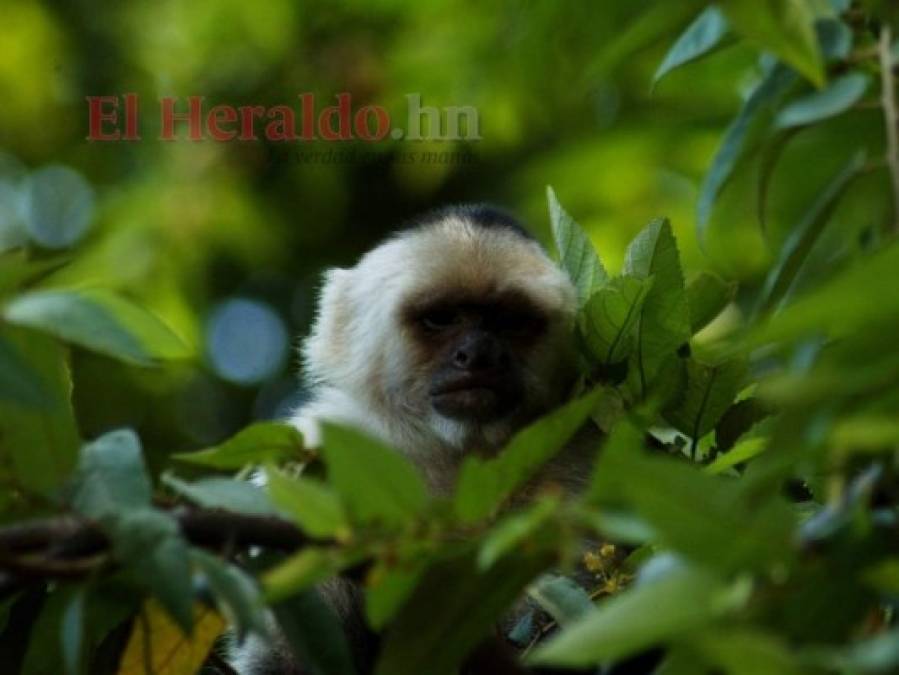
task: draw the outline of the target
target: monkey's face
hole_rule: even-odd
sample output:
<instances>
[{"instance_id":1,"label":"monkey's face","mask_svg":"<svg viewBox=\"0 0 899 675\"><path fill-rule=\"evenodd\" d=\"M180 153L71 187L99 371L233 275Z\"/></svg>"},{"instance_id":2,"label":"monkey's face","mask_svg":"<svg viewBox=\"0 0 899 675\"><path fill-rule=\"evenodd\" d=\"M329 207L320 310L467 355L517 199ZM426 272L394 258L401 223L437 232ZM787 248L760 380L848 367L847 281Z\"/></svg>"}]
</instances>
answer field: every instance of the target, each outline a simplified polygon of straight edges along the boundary
<instances>
[{"instance_id":1,"label":"monkey's face","mask_svg":"<svg viewBox=\"0 0 899 675\"><path fill-rule=\"evenodd\" d=\"M407 300L400 315L401 324L395 332L392 351L397 357L392 363L404 363L395 371L406 374L401 382L393 381L393 391L403 392L401 407L417 416L439 438L457 449L489 451L504 444L515 430L559 403L569 391L575 371L573 343L569 316L531 294L525 284L508 287L477 287L469 281L457 286L445 283Z\"/></svg>"},{"instance_id":2,"label":"monkey's face","mask_svg":"<svg viewBox=\"0 0 899 675\"><path fill-rule=\"evenodd\" d=\"M489 450L500 446L522 425L561 402L571 386L574 374L572 331L577 295L566 275L549 258L536 242L508 227L489 226L466 212L442 217L387 241L367 254L353 269L329 271L313 333L303 346L307 373L311 379L345 402L339 419L363 420L387 441L412 453L440 448Z\"/></svg>"},{"instance_id":3,"label":"monkey's face","mask_svg":"<svg viewBox=\"0 0 899 675\"><path fill-rule=\"evenodd\" d=\"M541 311L521 296L509 295L492 299L445 298L410 307L405 318L414 346L426 374L428 403L434 412L448 419L477 424L488 424L512 415L528 403L529 366L533 361L534 349L546 335L548 320Z\"/></svg>"}]
</instances>

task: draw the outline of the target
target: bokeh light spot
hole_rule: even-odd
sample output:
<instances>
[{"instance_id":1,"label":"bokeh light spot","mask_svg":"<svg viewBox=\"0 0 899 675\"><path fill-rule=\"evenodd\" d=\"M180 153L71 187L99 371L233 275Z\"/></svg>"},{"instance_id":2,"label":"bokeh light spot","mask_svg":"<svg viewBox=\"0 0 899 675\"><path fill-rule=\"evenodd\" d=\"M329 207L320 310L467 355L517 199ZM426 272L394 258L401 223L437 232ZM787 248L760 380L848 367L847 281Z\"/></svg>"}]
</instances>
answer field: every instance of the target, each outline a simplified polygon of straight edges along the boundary
<instances>
[{"instance_id":1,"label":"bokeh light spot","mask_svg":"<svg viewBox=\"0 0 899 675\"><path fill-rule=\"evenodd\" d=\"M221 303L213 312L207 325L207 350L213 368L223 379L240 384L253 384L266 380L279 372L283 368L288 350L288 332L281 318L268 306L256 301L245 299L231 299Z\"/></svg>"},{"instance_id":2,"label":"bokeh light spot","mask_svg":"<svg viewBox=\"0 0 899 675\"><path fill-rule=\"evenodd\" d=\"M31 238L37 243L48 248L64 248L72 245L82 238L90 226L94 205L94 193L88 182L76 171L60 165L51 165L37 171L29 179L27 227Z\"/></svg>"}]
</instances>

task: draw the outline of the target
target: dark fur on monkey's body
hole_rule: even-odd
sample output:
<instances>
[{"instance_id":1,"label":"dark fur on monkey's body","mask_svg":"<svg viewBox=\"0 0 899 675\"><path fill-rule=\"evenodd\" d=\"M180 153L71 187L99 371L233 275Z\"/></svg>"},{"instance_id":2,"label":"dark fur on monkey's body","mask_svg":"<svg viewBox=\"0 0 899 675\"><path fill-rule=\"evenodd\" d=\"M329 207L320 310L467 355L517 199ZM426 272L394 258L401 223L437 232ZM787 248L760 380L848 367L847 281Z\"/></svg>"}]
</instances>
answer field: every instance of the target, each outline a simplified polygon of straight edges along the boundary
<instances>
[{"instance_id":1,"label":"dark fur on monkey's body","mask_svg":"<svg viewBox=\"0 0 899 675\"><path fill-rule=\"evenodd\" d=\"M371 434L409 457L420 469L435 495L451 491L461 460L469 453L495 453L517 429L564 401L576 378L575 353L571 338L576 308L576 292L568 278L515 219L502 211L487 206L467 205L434 210L368 253L352 268L327 272L316 319L302 350L305 370L314 396L291 419L311 446L319 443L319 422L325 420L353 426ZM361 673L370 672L377 643L361 618L358 588L348 580L334 580L321 590L343 620ZM253 643L236 649L233 664L240 675L291 675L305 672L284 646ZM584 479L592 447L575 443L545 467L538 482L575 486Z\"/></svg>"}]
</instances>

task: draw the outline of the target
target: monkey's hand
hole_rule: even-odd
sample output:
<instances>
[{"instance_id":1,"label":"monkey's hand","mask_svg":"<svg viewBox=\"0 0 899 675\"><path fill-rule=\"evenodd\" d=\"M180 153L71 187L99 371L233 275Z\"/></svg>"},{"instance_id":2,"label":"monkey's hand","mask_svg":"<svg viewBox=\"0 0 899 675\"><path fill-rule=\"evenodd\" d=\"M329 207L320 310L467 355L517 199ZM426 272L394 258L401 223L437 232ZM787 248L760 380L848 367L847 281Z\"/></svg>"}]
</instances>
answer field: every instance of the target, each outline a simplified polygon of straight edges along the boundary
<instances>
[{"instance_id":1,"label":"monkey's hand","mask_svg":"<svg viewBox=\"0 0 899 675\"><path fill-rule=\"evenodd\" d=\"M314 450L321 448L323 441L322 425L328 423L355 428L375 437L384 437L377 421L365 407L342 391L326 386L317 392L313 399L296 410L288 421L302 434L305 448Z\"/></svg>"},{"instance_id":2,"label":"monkey's hand","mask_svg":"<svg viewBox=\"0 0 899 675\"><path fill-rule=\"evenodd\" d=\"M311 415L302 414L298 414L291 419L291 424L301 432L303 439L303 444L306 449L317 449L321 447L322 437L320 419Z\"/></svg>"}]
</instances>

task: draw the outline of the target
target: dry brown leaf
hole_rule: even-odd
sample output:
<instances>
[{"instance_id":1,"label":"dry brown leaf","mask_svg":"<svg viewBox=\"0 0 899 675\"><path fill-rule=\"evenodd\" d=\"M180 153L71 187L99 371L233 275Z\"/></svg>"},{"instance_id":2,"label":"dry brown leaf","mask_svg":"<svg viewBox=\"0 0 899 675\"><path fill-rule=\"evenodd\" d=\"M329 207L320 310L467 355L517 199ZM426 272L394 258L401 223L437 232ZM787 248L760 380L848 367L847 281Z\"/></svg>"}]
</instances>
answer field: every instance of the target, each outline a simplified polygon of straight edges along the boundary
<instances>
[{"instance_id":1,"label":"dry brown leaf","mask_svg":"<svg viewBox=\"0 0 899 675\"><path fill-rule=\"evenodd\" d=\"M194 627L192 636L186 636L155 600L147 600L136 620L118 670L118 675L195 675L208 655L215 640L225 630L225 621L215 610L198 603L194 609Z\"/></svg>"}]
</instances>

